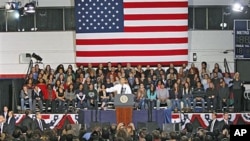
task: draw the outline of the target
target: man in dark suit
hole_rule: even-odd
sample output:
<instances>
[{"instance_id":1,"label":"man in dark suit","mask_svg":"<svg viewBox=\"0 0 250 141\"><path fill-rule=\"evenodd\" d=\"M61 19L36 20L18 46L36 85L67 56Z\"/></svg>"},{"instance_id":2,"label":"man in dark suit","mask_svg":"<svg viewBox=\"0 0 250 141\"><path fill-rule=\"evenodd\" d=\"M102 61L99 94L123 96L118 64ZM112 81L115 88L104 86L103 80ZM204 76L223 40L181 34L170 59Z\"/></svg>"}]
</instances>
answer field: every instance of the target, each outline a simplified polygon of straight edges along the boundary
<instances>
[{"instance_id":1,"label":"man in dark suit","mask_svg":"<svg viewBox=\"0 0 250 141\"><path fill-rule=\"evenodd\" d=\"M226 112L225 111L223 115L223 119L224 120L220 121L220 131L224 131L222 130L226 129L230 130L230 125L234 124L229 120L229 114Z\"/></svg>"},{"instance_id":2,"label":"man in dark suit","mask_svg":"<svg viewBox=\"0 0 250 141\"><path fill-rule=\"evenodd\" d=\"M33 130L38 130L43 131L47 129L48 127L49 129L49 127L42 118L41 115L40 111L39 113L38 111L36 114L36 119L34 119L33 124Z\"/></svg>"},{"instance_id":3,"label":"man in dark suit","mask_svg":"<svg viewBox=\"0 0 250 141\"><path fill-rule=\"evenodd\" d=\"M3 107L3 112L0 114L3 115L4 119L7 121L9 116L8 115L8 107L6 106Z\"/></svg>"},{"instance_id":4,"label":"man in dark suit","mask_svg":"<svg viewBox=\"0 0 250 141\"><path fill-rule=\"evenodd\" d=\"M212 118L210 122L209 123L209 127L208 125L207 130L213 133L215 130L215 129L219 129L219 121L217 119L217 113L213 112L212 114Z\"/></svg>"},{"instance_id":5,"label":"man in dark suit","mask_svg":"<svg viewBox=\"0 0 250 141\"><path fill-rule=\"evenodd\" d=\"M6 121L6 133L10 135L12 135L15 129L16 119L15 119L13 111L9 111L8 115L9 117Z\"/></svg>"},{"instance_id":6,"label":"man in dark suit","mask_svg":"<svg viewBox=\"0 0 250 141\"><path fill-rule=\"evenodd\" d=\"M33 120L30 116L30 110L26 110L25 113L25 118L21 121L20 126L22 129L27 128L27 130L32 130Z\"/></svg>"}]
</instances>

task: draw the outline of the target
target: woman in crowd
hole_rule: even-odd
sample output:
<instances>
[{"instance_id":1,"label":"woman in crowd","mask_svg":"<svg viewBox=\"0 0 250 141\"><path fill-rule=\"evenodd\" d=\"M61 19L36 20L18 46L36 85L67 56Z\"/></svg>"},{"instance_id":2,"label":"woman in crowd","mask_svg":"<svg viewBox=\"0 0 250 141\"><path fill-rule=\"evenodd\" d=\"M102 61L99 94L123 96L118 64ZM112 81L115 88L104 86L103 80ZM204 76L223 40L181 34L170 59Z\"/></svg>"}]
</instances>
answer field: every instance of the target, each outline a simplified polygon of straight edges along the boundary
<instances>
[{"instance_id":1,"label":"woman in crowd","mask_svg":"<svg viewBox=\"0 0 250 141\"><path fill-rule=\"evenodd\" d=\"M151 107L152 108L156 106L157 95L156 94L156 87L152 84L150 84L150 89L147 90L147 94L148 104L149 109Z\"/></svg>"},{"instance_id":2,"label":"woman in crowd","mask_svg":"<svg viewBox=\"0 0 250 141\"><path fill-rule=\"evenodd\" d=\"M176 111L180 111L181 109L180 102L182 98L182 94L180 89L179 88L178 84L176 83L174 83L173 88L174 89L170 90L170 97L172 105L172 110Z\"/></svg>"},{"instance_id":3,"label":"woman in crowd","mask_svg":"<svg viewBox=\"0 0 250 141\"><path fill-rule=\"evenodd\" d=\"M182 100L184 104L184 111L186 112L191 110L191 106L192 96L192 92L190 86L188 82L185 82L184 86L182 90Z\"/></svg>"},{"instance_id":4,"label":"woman in crowd","mask_svg":"<svg viewBox=\"0 0 250 141\"><path fill-rule=\"evenodd\" d=\"M233 88L232 86L234 97L234 108L235 112L240 112L241 110L242 98L243 92L242 88L243 86L243 82L240 78L240 76L239 72L236 72L234 75L233 84Z\"/></svg>"},{"instance_id":5,"label":"woman in crowd","mask_svg":"<svg viewBox=\"0 0 250 141\"><path fill-rule=\"evenodd\" d=\"M137 95L138 89L139 91L140 85L141 83L139 78L137 77L135 77L135 82L131 88L132 88L132 90L133 94Z\"/></svg>"},{"instance_id":6,"label":"woman in crowd","mask_svg":"<svg viewBox=\"0 0 250 141\"><path fill-rule=\"evenodd\" d=\"M101 109L105 109L107 105L108 100L109 102L110 96L109 98L109 93L106 92L106 88L105 84L101 84L101 85L98 90L99 97L101 104Z\"/></svg>"},{"instance_id":7,"label":"woman in crowd","mask_svg":"<svg viewBox=\"0 0 250 141\"><path fill-rule=\"evenodd\" d=\"M136 108L143 109L147 109L148 108L147 101L146 102L147 95L146 90L143 83L140 83L139 88L137 92L136 99L136 103L138 103L138 107Z\"/></svg>"},{"instance_id":8,"label":"woman in crowd","mask_svg":"<svg viewBox=\"0 0 250 141\"><path fill-rule=\"evenodd\" d=\"M53 88L56 92L58 90L61 84L61 81L60 80L56 80L55 83L55 85L53 85Z\"/></svg>"},{"instance_id":9,"label":"woman in crowd","mask_svg":"<svg viewBox=\"0 0 250 141\"><path fill-rule=\"evenodd\" d=\"M76 99L75 91L73 83L69 84L69 85L65 92L65 98L67 103L67 107L69 107L71 104L73 108L75 107L75 103Z\"/></svg>"},{"instance_id":10,"label":"woman in crowd","mask_svg":"<svg viewBox=\"0 0 250 141\"><path fill-rule=\"evenodd\" d=\"M63 113L65 111L63 111L65 108L65 92L64 85L62 84L60 84L60 86L56 92L56 102L58 103L57 107L58 105L57 109L59 113Z\"/></svg>"}]
</instances>

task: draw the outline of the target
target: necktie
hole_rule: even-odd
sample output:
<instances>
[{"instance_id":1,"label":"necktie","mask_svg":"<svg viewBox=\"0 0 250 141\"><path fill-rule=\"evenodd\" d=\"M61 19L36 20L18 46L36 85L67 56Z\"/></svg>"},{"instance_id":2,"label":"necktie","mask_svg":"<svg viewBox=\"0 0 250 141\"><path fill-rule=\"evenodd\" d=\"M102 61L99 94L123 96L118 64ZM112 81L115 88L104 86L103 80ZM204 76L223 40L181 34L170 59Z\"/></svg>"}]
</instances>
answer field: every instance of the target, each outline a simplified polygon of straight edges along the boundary
<instances>
[{"instance_id":1,"label":"necktie","mask_svg":"<svg viewBox=\"0 0 250 141\"><path fill-rule=\"evenodd\" d=\"M41 120L37 120L39 121L39 126L42 131L43 131L43 128Z\"/></svg>"},{"instance_id":2,"label":"necktie","mask_svg":"<svg viewBox=\"0 0 250 141\"><path fill-rule=\"evenodd\" d=\"M122 84L121 91L120 93L123 94L124 93L123 90L124 88Z\"/></svg>"}]
</instances>

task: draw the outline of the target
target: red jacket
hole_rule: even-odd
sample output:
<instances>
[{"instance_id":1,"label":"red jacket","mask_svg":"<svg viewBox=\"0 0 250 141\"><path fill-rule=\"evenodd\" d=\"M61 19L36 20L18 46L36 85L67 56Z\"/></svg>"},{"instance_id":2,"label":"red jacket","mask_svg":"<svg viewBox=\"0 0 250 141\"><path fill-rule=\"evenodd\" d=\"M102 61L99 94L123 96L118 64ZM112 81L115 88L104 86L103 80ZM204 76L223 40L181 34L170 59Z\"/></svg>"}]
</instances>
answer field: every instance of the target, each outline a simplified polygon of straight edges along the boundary
<instances>
[{"instance_id":1,"label":"red jacket","mask_svg":"<svg viewBox=\"0 0 250 141\"><path fill-rule=\"evenodd\" d=\"M42 94L44 94L44 100L48 100L49 98L49 90L47 88L46 91ZM56 98L56 91L52 89L51 92L52 90L52 100L55 100Z\"/></svg>"},{"instance_id":2,"label":"red jacket","mask_svg":"<svg viewBox=\"0 0 250 141\"><path fill-rule=\"evenodd\" d=\"M47 89L47 85L43 83L38 83L37 85L41 90L43 94L46 93Z\"/></svg>"}]
</instances>

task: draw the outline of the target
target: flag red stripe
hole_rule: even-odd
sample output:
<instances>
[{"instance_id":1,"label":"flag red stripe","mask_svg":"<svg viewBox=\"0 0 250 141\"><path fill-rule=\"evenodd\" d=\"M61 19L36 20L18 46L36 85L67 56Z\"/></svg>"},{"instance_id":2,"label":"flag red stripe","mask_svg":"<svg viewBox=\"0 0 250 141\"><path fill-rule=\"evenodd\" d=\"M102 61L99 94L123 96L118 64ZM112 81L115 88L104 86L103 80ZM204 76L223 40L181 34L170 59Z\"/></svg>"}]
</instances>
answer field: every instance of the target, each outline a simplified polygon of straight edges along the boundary
<instances>
[{"instance_id":1,"label":"flag red stripe","mask_svg":"<svg viewBox=\"0 0 250 141\"><path fill-rule=\"evenodd\" d=\"M171 62L172 64L173 62L174 66L180 66L184 63L186 64L189 62L185 61L176 61L170 62L166 61L164 62L129 62L131 65L132 66L134 67L138 65L142 65L142 67L147 67L145 66L150 65L152 67L158 66L156 65L159 63L163 66L166 67L164 66L169 66ZM123 67L125 67L127 63L128 62L118 62L112 61L112 66L117 66L118 63L121 63ZM87 66L89 62L81 63L79 63L79 62L75 64L78 66L82 65ZM93 67L97 67L100 63L91 63ZM105 63L103 63L103 66L105 67L108 65Z\"/></svg>"},{"instance_id":2,"label":"flag red stripe","mask_svg":"<svg viewBox=\"0 0 250 141\"><path fill-rule=\"evenodd\" d=\"M76 45L104 45L125 44L163 44L182 43L186 43L188 42L188 38L186 37L184 38L152 38L146 39L148 38L139 39L141 38L135 39L136 38L126 39L77 39L76 41Z\"/></svg>"},{"instance_id":3,"label":"flag red stripe","mask_svg":"<svg viewBox=\"0 0 250 141\"><path fill-rule=\"evenodd\" d=\"M124 2L124 8L162 8L162 7L166 8L170 7L174 8L179 7L188 7L188 2Z\"/></svg>"},{"instance_id":4,"label":"flag red stripe","mask_svg":"<svg viewBox=\"0 0 250 141\"><path fill-rule=\"evenodd\" d=\"M41 115L42 117L42 119L50 119L50 115Z\"/></svg>"},{"instance_id":5,"label":"flag red stripe","mask_svg":"<svg viewBox=\"0 0 250 141\"><path fill-rule=\"evenodd\" d=\"M181 50L135 50L131 51L127 50L123 51L78 51L76 52L76 56L93 57L91 56L102 57L107 57L124 56L164 56L181 55L186 55L188 54L188 50L187 49L183 49Z\"/></svg>"},{"instance_id":6,"label":"flag red stripe","mask_svg":"<svg viewBox=\"0 0 250 141\"><path fill-rule=\"evenodd\" d=\"M188 14L137 14L133 15L124 15L124 20L168 20L175 19L173 20L182 19L186 19L188 18Z\"/></svg>"},{"instance_id":7,"label":"flag red stripe","mask_svg":"<svg viewBox=\"0 0 250 141\"><path fill-rule=\"evenodd\" d=\"M172 32L177 31L175 32L182 31L186 31L188 30L188 26L135 26L137 27L133 26L135 27L126 27L124 28L124 32L163 32L167 31Z\"/></svg>"}]
</instances>

